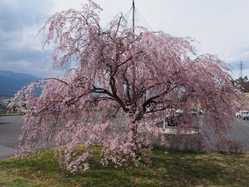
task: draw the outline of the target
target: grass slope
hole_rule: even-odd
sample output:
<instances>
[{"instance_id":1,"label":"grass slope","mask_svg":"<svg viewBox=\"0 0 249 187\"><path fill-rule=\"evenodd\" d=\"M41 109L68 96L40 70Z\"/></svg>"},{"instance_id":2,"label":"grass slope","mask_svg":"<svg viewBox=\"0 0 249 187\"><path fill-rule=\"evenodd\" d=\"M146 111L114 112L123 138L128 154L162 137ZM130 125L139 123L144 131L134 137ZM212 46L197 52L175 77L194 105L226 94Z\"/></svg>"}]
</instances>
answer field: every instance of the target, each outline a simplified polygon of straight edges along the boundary
<instances>
[{"instance_id":1,"label":"grass slope","mask_svg":"<svg viewBox=\"0 0 249 187\"><path fill-rule=\"evenodd\" d=\"M147 187L168 186L222 186L226 187L233 186L244 187L249 186L249 154L234 155L216 154L173 152L167 152L160 150L155 150L153 153L153 161L151 166L147 167L119 169L109 168L104 168L100 166L96 166L83 175L81 176L67 176L61 172L55 159L55 156L52 151L45 150L37 153L28 158L19 160L13 159L0 162L0 186L13 187L71 187L81 187L130 187L136 186Z\"/></svg>"}]
</instances>

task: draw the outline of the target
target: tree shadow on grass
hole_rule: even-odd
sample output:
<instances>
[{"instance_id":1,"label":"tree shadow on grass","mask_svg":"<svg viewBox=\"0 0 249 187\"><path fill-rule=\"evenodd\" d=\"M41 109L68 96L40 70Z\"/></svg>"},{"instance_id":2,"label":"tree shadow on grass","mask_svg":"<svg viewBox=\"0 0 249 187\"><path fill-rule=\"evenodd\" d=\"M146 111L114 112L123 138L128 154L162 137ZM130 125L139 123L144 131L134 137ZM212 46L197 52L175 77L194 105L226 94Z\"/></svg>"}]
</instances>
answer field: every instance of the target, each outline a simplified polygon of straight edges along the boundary
<instances>
[{"instance_id":1,"label":"tree shadow on grass","mask_svg":"<svg viewBox=\"0 0 249 187\"><path fill-rule=\"evenodd\" d=\"M167 152L157 151L157 154L154 154L153 159L153 164L152 168L155 170L159 170L163 181L167 184L171 185L180 186L185 185L189 186L202 185L219 185L230 186L234 184L235 187L237 183L247 186L248 184L248 179L246 179L245 173L242 175L239 173L248 172L248 168L237 168L234 166L236 157L239 159L240 155L210 154L199 153L193 152L177 152L171 151Z\"/></svg>"}]
</instances>

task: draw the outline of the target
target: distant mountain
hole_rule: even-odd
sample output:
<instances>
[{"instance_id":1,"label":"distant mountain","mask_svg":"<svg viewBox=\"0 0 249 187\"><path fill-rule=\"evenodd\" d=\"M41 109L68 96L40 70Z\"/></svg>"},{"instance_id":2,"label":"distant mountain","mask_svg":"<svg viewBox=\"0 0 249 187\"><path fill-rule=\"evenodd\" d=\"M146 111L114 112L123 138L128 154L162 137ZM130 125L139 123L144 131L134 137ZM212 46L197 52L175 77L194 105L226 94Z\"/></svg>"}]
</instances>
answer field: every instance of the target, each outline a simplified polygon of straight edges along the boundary
<instances>
[{"instance_id":1,"label":"distant mountain","mask_svg":"<svg viewBox=\"0 0 249 187\"><path fill-rule=\"evenodd\" d=\"M19 90L26 85L32 82L33 81L38 80L38 78L34 76L28 74L18 73L7 71L0 71L0 96L12 96Z\"/></svg>"}]
</instances>

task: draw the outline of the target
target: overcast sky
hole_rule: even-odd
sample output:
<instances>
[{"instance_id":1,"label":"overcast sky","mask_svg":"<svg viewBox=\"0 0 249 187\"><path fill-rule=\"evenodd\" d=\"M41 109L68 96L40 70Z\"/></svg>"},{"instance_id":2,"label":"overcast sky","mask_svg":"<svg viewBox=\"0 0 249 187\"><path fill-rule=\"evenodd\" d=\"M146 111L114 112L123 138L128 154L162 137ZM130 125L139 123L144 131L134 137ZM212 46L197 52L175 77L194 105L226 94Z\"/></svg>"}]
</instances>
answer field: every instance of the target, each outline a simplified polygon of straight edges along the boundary
<instances>
[{"instance_id":1,"label":"overcast sky","mask_svg":"<svg viewBox=\"0 0 249 187\"><path fill-rule=\"evenodd\" d=\"M196 41L194 44L198 49L200 53L211 53L215 54L228 63L233 63L233 70L232 72L235 76L239 67L238 61L243 60L245 68L249 69L247 62L249 63L249 0L156 0L150 1L140 0L136 0L137 12L137 22L153 30L160 30L177 36L190 37ZM49 51L41 47L41 40L39 35L37 36L39 28L43 25L47 18L55 12L71 8L79 8L86 0L0 0L0 70L10 70L18 72L29 73L39 76L52 76L55 72L52 68L49 55ZM104 10L101 15L102 23L106 23L114 16L121 11L125 13L129 12L131 5L131 0L96 0ZM249 73L249 71L245 71L244 74Z\"/></svg>"}]
</instances>

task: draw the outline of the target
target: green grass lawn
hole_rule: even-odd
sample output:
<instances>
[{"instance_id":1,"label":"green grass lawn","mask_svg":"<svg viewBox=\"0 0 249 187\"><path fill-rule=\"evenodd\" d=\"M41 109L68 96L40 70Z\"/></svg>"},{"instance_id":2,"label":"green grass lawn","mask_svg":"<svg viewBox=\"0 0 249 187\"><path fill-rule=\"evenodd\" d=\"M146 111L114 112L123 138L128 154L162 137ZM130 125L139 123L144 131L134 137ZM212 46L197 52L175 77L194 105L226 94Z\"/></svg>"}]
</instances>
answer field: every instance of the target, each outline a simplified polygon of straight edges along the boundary
<instances>
[{"instance_id":1,"label":"green grass lawn","mask_svg":"<svg viewBox=\"0 0 249 187\"><path fill-rule=\"evenodd\" d=\"M33 155L29 158L23 159L13 159L0 162L0 186L13 187L31 187L35 186L48 187L55 187L59 186L70 187L84 186L89 187L97 187L101 186L112 187L155 186L168 186L172 187L183 186L215 186L234 187L238 186L245 187L249 186L249 154L234 155L218 154L194 153L184 152L166 152L162 150L155 150L153 153L153 160L152 165L147 167L115 169L113 168L106 168L99 166L95 166L83 175L79 176L68 176L61 172L55 159L55 156L52 151L42 151Z\"/></svg>"},{"instance_id":2,"label":"green grass lawn","mask_svg":"<svg viewBox=\"0 0 249 187\"><path fill-rule=\"evenodd\" d=\"M20 116L24 114L16 113L12 113L0 112L0 116Z\"/></svg>"}]
</instances>

